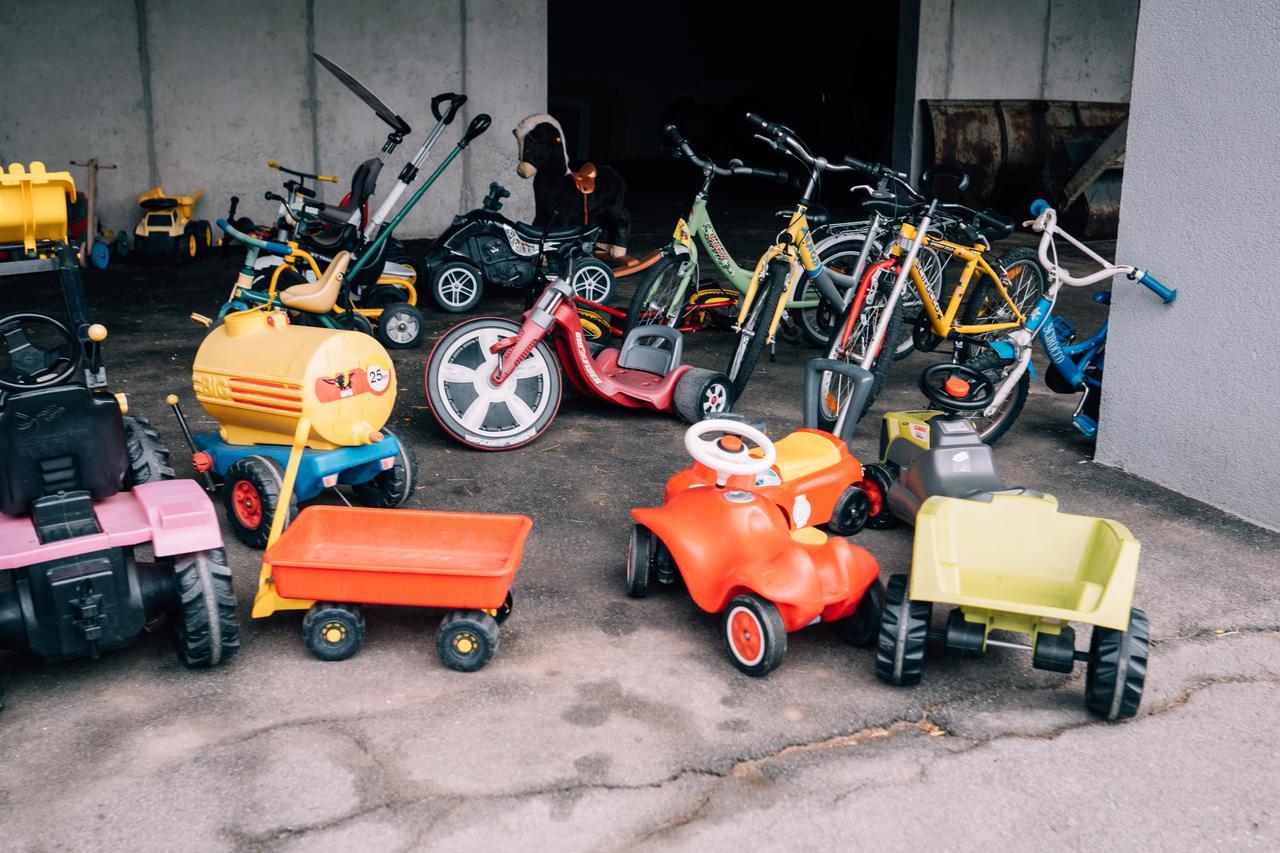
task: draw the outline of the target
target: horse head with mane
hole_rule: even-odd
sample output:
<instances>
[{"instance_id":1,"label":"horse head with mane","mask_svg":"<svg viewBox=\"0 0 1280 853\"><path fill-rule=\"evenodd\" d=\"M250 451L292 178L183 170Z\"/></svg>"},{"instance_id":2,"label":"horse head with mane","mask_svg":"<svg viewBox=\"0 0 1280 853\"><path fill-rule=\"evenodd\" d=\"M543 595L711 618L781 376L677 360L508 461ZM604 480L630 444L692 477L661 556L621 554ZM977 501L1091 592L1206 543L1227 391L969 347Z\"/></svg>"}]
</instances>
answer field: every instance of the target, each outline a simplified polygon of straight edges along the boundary
<instances>
[{"instance_id":1,"label":"horse head with mane","mask_svg":"<svg viewBox=\"0 0 1280 853\"><path fill-rule=\"evenodd\" d=\"M631 226L631 217L625 206L626 183L614 168L585 163L576 172L570 169L564 134L559 122L548 114L535 114L524 119L513 131L517 143L518 175L534 182L535 210L534 226L562 228L587 225L598 226L602 229L597 251L615 258L625 257Z\"/></svg>"}]
</instances>

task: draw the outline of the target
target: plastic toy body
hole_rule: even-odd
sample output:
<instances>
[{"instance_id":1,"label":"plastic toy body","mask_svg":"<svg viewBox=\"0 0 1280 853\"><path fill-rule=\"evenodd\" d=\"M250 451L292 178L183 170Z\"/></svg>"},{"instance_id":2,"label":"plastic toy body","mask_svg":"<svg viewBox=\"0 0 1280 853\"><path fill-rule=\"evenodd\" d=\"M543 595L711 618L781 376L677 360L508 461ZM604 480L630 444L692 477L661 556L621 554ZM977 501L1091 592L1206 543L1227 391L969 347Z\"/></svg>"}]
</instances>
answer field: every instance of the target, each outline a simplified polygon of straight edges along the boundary
<instances>
[{"instance_id":1,"label":"plastic toy body","mask_svg":"<svg viewBox=\"0 0 1280 853\"><path fill-rule=\"evenodd\" d=\"M695 603L706 612L723 614L724 639L732 662L748 675L763 676L781 663L786 647L785 635L818 621L832 622L848 641L864 645L874 640L881 595L878 562L864 549L809 527L798 527L773 497L752 485L760 473L773 470L774 447L761 432L735 421L708 419L690 428L685 440L700 465L714 473L713 483L670 490L662 508L636 508L627 566L628 593L635 597L644 597L655 584L672 584L678 571ZM757 444L759 454L746 451L742 438ZM709 436L714 445L709 452L701 448Z\"/></svg>"},{"instance_id":2,"label":"plastic toy body","mask_svg":"<svg viewBox=\"0 0 1280 853\"><path fill-rule=\"evenodd\" d=\"M503 318L477 318L454 327L439 340L429 357L426 373L427 396L436 421L455 439L481 450L507 450L532 442L549 426L560 406L562 373L577 392L624 407L676 413L689 422L731 409L731 385L722 374L682 364L682 339L675 329L647 325L632 330L620 348L606 348L593 355L586 342L568 282L552 280L519 325ZM550 336L555 350L546 345Z\"/></svg>"},{"instance_id":3,"label":"plastic toy body","mask_svg":"<svg viewBox=\"0 0 1280 853\"><path fill-rule=\"evenodd\" d=\"M205 192L201 190L190 196L175 196L167 194L159 186L139 196L138 203L146 211L134 230L133 251L151 255L173 255L188 260L193 259L211 246L213 239L212 228L207 221L193 219L196 205Z\"/></svg>"},{"instance_id":4,"label":"plastic toy body","mask_svg":"<svg viewBox=\"0 0 1280 853\"><path fill-rule=\"evenodd\" d=\"M31 162L29 170L19 163L12 163L7 171L0 166L0 244L21 243L22 255L36 256L37 243L42 241L63 242L67 237L67 204L76 200L75 183L68 172L47 172L44 162Z\"/></svg>"}]
</instances>

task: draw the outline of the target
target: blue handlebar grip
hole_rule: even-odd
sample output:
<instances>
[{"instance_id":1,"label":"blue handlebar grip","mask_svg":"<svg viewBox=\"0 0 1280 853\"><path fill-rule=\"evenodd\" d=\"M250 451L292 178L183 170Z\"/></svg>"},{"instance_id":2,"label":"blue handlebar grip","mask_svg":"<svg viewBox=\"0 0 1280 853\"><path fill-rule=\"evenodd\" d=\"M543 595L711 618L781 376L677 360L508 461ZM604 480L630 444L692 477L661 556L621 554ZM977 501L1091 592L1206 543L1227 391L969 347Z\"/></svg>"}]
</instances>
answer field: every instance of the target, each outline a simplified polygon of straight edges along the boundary
<instances>
[{"instance_id":1,"label":"blue handlebar grip","mask_svg":"<svg viewBox=\"0 0 1280 853\"><path fill-rule=\"evenodd\" d=\"M287 244L271 241L265 241L262 247L265 251L284 256L292 255L292 249Z\"/></svg>"},{"instance_id":2,"label":"blue handlebar grip","mask_svg":"<svg viewBox=\"0 0 1280 853\"><path fill-rule=\"evenodd\" d=\"M1050 204L1045 199L1035 199L1030 206L1030 212L1033 217L1039 217L1046 209L1050 208Z\"/></svg>"},{"instance_id":3,"label":"blue handlebar grip","mask_svg":"<svg viewBox=\"0 0 1280 853\"><path fill-rule=\"evenodd\" d=\"M1140 282L1161 298L1165 304L1169 304L1175 301L1177 294L1177 290L1166 287L1148 272L1144 272L1140 278Z\"/></svg>"}]
</instances>

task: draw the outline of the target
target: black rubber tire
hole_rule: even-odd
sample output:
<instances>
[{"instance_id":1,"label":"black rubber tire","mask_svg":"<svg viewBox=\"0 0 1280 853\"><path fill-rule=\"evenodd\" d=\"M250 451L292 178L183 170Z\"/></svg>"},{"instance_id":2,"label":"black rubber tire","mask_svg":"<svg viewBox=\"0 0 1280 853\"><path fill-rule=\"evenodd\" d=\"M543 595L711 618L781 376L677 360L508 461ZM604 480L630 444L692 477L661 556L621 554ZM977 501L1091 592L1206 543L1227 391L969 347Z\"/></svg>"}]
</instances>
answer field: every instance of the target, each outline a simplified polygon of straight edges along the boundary
<instances>
[{"instance_id":1,"label":"black rubber tire","mask_svg":"<svg viewBox=\"0 0 1280 853\"><path fill-rule=\"evenodd\" d=\"M1023 315L1028 315L1045 292L1048 283L1047 276L1039 263L1036 249L1022 247L1011 251L1000 256L994 265L998 271L1007 275L1010 270L1017 267L1014 271L1017 281L1023 291L1019 300L1017 292L1011 294ZM1012 322L1013 318L1003 300L995 293L997 314L988 316L990 312L986 304L988 296L992 295L993 284L989 278L984 276L967 296L960 315L962 324L967 325L999 321ZM987 333L979 337L988 338L1006 335L1008 331ZM1018 274L1019 269L1035 277L1024 279Z\"/></svg>"},{"instance_id":2,"label":"black rubber tire","mask_svg":"<svg viewBox=\"0 0 1280 853\"><path fill-rule=\"evenodd\" d=\"M491 660L499 645L499 629L497 621L490 615L478 610L456 610L446 613L436 635L437 651L442 662L451 669L462 672L473 672L483 667Z\"/></svg>"},{"instance_id":3,"label":"black rubber tire","mask_svg":"<svg viewBox=\"0 0 1280 853\"><path fill-rule=\"evenodd\" d=\"M237 461L227 470L223 485L223 499L229 526L238 540L250 547L260 549L265 548L269 536L271 524L278 505L283 479L284 468L266 456L248 456ZM251 527L235 507L236 485L241 482L247 483L257 494L249 497L261 506L260 521ZM288 506L285 527L295 518L298 510L296 495L291 495Z\"/></svg>"},{"instance_id":4,"label":"black rubber tire","mask_svg":"<svg viewBox=\"0 0 1280 853\"><path fill-rule=\"evenodd\" d=\"M680 377L673 392L673 406L677 415L687 423L696 423L706 418L730 412L735 398L729 378L722 373L693 366Z\"/></svg>"},{"instance_id":5,"label":"black rubber tire","mask_svg":"<svg viewBox=\"0 0 1280 853\"><path fill-rule=\"evenodd\" d=\"M1026 370L1022 375L1000 410L993 419L983 418L979 412L967 418L978 432L980 438L986 445L994 445L1012 426L1019 416L1027 400L1030 384L1030 371ZM1013 362L1000 356L994 351L983 347L976 355L964 362L966 366L982 372L996 385L1003 379L1003 371Z\"/></svg>"},{"instance_id":6,"label":"black rubber tire","mask_svg":"<svg viewBox=\"0 0 1280 853\"><path fill-rule=\"evenodd\" d=\"M1124 632L1098 626L1094 627L1090 646L1085 689L1086 705L1091 712L1111 721L1135 717L1140 704L1145 681L1149 651L1150 631L1148 618L1143 610L1131 609L1128 630Z\"/></svg>"},{"instance_id":7,"label":"black rubber tire","mask_svg":"<svg viewBox=\"0 0 1280 853\"><path fill-rule=\"evenodd\" d=\"M861 412L856 413L858 421L864 416L878 397L890 371L897 358L893 356L897 349L903 328L903 301L899 299L889 320L879 353L872 364L873 385ZM818 428L829 431L834 430L839 415L834 416L844 404L844 400L840 399L834 412L828 412L823 400L818 407ZM855 362L856 358L843 347L834 333L827 356L831 359ZM844 329L854 306L853 298L844 309L836 325L837 333ZM882 275L879 286L891 286L892 279ZM825 401L826 387L823 391Z\"/></svg>"},{"instance_id":8,"label":"black rubber tire","mask_svg":"<svg viewBox=\"0 0 1280 853\"><path fill-rule=\"evenodd\" d=\"M650 529L640 524L633 524L628 545L625 580L627 596L638 599L646 597L656 583L657 573L657 563L663 549L661 541Z\"/></svg>"},{"instance_id":9,"label":"black rubber tire","mask_svg":"<svg viewBox=\"0 0 1280 853\"><path fill-rule=\"evenodd\" d=\"M798 289L798 294L793 297L794 301L801 302L814 298L819 299L819 305L815 308L794 309L790 311L793 320L806 343L815 348L825 350L830 346L830 338L843 306L834 306L822 295L810 277L805 276Z\"/></svg>"},{"instance_id":10,"label":"black rubber tire","mask_svg":"<svg viewBox=\"0 0 1280 853\"><path fill-rule=\"evenodd\" d=\"M433 300L440 309L448 313L464 313L474 309L479 303L484 291L484 277L480 270L469 262L458 260L451 260L432 271L430 283ZM446 286L444 280L447 275L451 279L449 293L443 293L442 288ZM460 285L452 280L465 272L465 281ZM453 273L458 269L462 273ZM464 288L461 292L458 287Z\"/></svg>"},{"instance_id":11,"label":"black rubber tire","mask_svg":"<svg viewBox=\"0 0 1280 853\"><path fill-rule=\"evenodd\" d=\"M368 335L371 337L376 337L373 325L369 319L354 311L348 310L342 314L336 316L339 325L346 329Z\"/></svg>"},{"instance_id":12,"label":"black rubber tire","mask_svg":"<svg viewBox=\"0 0 1280 853\"><path fill-rule=\"evenodd\" d=\"M351 657L359 651L365 637L365 620L360 607L353 604L317 602L306 613L302 622L303 643L315 658L325 661L340 661Z\"/></svg>"},{"instance_id":13,"label":"black rubber tire","mask_svg":"<svg viewBox=\"0 0 1280 853\"><path fill-rule=\"evenodd\" d=\"M846 642L854 646L866 648L876 645L879 637L882 611L886 595L884 584L877 577L868 587L853 614L833 624L838 635Z\"/></svg>"},{"instance_id":14,"label":"black rubber tire","mask_svg":"<svg viewBox=\"0 0 1280 853\"><path fill-rule=\"evenodd\" d=\"M509 617L513 609L514 603L513 594L509 589L502 604L491 614L498 625L502 625Z\"/></svg>"},{"instance_id":15,"label":"black rubber tire","mask_svg":"<svg viewBox=\"0 0 1280 853\"><path fill-rule=\"evenodd\" d=\"M764 283L758 291L740 333L726 374L732 379L735 401L740 398L748 383L765 346L769 325L781 299L790 267L786 262L776 261L771 263Z\"/></svg>"},{"instance_id":16,"label":"black rubber tire","mask_svg":"<svg viewBox=\"0 0 1280 853\"><path fill-rule=\"evenodd\" d=\"M228 567L224 550L219 548L176 556L173 561L173 576L178 605L171 616L172 636L178 659L188 668L206 668L228 661L239 649L239 626L232 584L232 575Z\"/></svg>"},{"instance_id":17,"label":"black rubber tire","mask_svg":"<svg viewBox=\"0 0 1280 853\"><path fill-rule=\"evenodd\" d=\"M438 390L440 371L444 369L443 361L448 351L459 339L476 333L483 328L497 328L505 337L519 334L520 324L501 318L481 317L457 325L440 338L429 355L425 372L427 397L434 418L448 434L461 443L483 450L495 451L515 449L536 440L553 422L562 398L562 383L557 358L546 340L540 341L525 360L538 356L548 365L546 383L534 402L539 405L543 396L548 400L543 412L532 423L511 434L494 439L465 426L456 415L456 400L445 401ZM459 394L468 394L466 383L459 383ZM470 343L464 349L476 346Z\"/></svg>"},{"instance_id":18,"label":"black rubber tire","mask_svg":"<svg viewBox=\"0 0 1280 853\"><path fill-rule=\"evenodd\" d=\"M945 643L947 649L963 657L979 657L985 652L985 627L976 623L970 622L964 618L963 611L959 608L954 608L948 616Z\"/></svg>"},{"instance_id":19,"label":"black rubber tire","mask_svg":"<svg viewBox=\"0 0 1280 853\"><path fill-rule=\"evenodd\" d=\"M175 240L175 249L181 262L192 262L200 255L199 239L195 222L189 222L185 228L182 235Z\"/></svg>"},{"instance_id":20,"label":"black rubber tire","mask_svg":"<svg viewBox=\"0 0 1280 853\"><path fill-rule=\"evenodd\" d=\"M869 511L866 526L872 529L887 529L894 526L897 522L897 518L893 514L888 503L888 494L893 482L893 476L887 467L880 463L870 463L863 466L864 483L869 480L881 493L881 504L878 512L873 513ZM874 509L874 499L872 503Z\"/></svg>"},{"instance_id":21,"label":"black rubber tire","mask_svg":"<svg viewBox=\"0 0 1280 853\"><path fill-rule=\"evenodd\" d=\"M856 484L846 488L837 499L833 508L831 518L827 523L828 529L840 536L854 536L865 527L870 516L870 503L867 493Z\"/></svg>"},{"instance_id":22,"label":"black rubber tire","mask_svg":"<svg viewBox=\"0 0 1280 853\"><path fill-rule=\"evenodd\" d=\"M1069 626L1062 626L1059 634L1037 633L1032 655L1033 668L1068 674L1073 671L1075 662L1075 630Z\"/></svg>"},{"instance_id":23,"label":"black rubber tire","mask_svg":"<svg viewBox=\"0 0 1280 853\"><path fill-rule=\"evenodd\" d=\"M144 416L124 415L123 420L128 463L123 483L126 489L149 482L174 479L175 473L170 463L170 453L163 443L158 433Z\"/></svg>"},{"instance_id":24,"label":"black rubber tire","mask_svg":"<svg viewBox=\"0 0 1280 853\"><path fill-rule=\"evenodd\" d=\"M202 255L211 247L213 239L212 229L209 223L204 220L199 220L195 222L198 248L198 254Z\"/></svg>"},{"instance_id":25,"label":"black rubber tire","mask_svg":"<svg viewBox=\"0 0 1280 853\"><path fill-rule=\"evenodd\" d=\"M611 267L602 261L590 258L576 260L573 264L573 277L570 282L576 297L601 305L607 305L612 298L616 288L616 281ZM595 299L591 293L603 289L603 295Z\"/></svg>"},{"instance_id":26,"label":"black rubber tire","mask_svg":"<svg viewBox=\"0 0 1280 853\"><path fill-rule=\"evenodd\" d=\"M738 596L730 601L723 612L721 633L730 659L740 671L753 677L762 677L780 665L785 656L787 645L787 634L780 614L775 604L753 594L747 593ZM735 636L741 633L735 623L739 614L746 614L750 626L749 635ZM751 636L760 642L759 654L748 658L744 657L744 645L749 647Z\"/></svg>"},{"instance_id":27,"label":"black rubber tire","mask_svg":"<svg viewBox=\"0 0 1280 853\"><path fill-rule=\"evenodd\" d=\"M380 508L392 508L402 505L410 499L417 485L417 467L416 456L410 444L385 427L382 432L397 440L399 451L392 468L381 472L371 480L353 486L352 490L356 498L366 506Z\"/></svg>"},{"instance_id":28,"label":"black rubber tire","mask_svg":"<svg viewBox=\"0 0 1280 853\"><path fill-rule=\"evenodd\" d=\"M876 653L875 669L877 677L896 685L913 685L919 682L922 674L932 605L926 602L917 602L909 600L909 577L904 574L891 575L885 594Z\"/></svg>"},{"instance_id":29,"label":"black rubber tire","mask_svg":"<svg viewBox=\"0 0 1280 853\"><path fill-rule=\"evenodd\" d=\"M686 254L668 256L658 261L645 274L635 289L629 304L623 328L624 335L637 325L648 325L654 322L652 317L645 316L645 306L660 297L661 304L665 305L669 304L685 264L692 263ZM690 281L686 285L686 291L696 284L690 275ZM686 302L689 294L685 292ZM679 324L678 317L674 326ZM669 322L662 325L674 325Z\"/></svg>"},{"instance_id":30,"label":"black rubber tire","mask_svg":"<svg viewBox=\"0 0 1280 853\"><path fill-rule=\"evenodd\" d=\"M402 302L386 306L378 318L374 336L388 350L413 348L421 345L425 323L421 311L410 303Z\"/></svg>"}]
</instances>

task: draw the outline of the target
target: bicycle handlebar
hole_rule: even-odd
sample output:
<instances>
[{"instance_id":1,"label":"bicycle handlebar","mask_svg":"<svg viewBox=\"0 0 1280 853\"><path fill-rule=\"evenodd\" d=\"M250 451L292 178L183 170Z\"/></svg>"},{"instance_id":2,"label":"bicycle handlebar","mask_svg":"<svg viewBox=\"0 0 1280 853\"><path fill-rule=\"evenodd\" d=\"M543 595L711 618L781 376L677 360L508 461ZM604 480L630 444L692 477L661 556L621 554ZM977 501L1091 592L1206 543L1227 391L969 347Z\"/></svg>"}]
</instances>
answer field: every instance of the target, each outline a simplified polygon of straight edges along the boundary
<instances>
[{"instance_id":1,"label":"bicycle handlebar","mask_svg":"<svg viewBox=\"0 0 1280 853\"><path fill-rule=\"evenodd\" d=\"M436 95L431 100L430 105L432 113L436 119L446 125L451 124L457 113L467 101L467 95L458 95L450 92ZM447 111L442 115L440 105L446 100L450 102Z\"/></svg>"},{"instance_id":2,"label":"bicycle handlebar","mask_svg":"<svg viewBox=\"0 0 1280 853\"><path fill-rule=\"evenodd\" d=\"M227 235L244 244L265 251L283 256L290 256L294 252L289 245L273 241L266 241L246 235L229 224L225 218L221 218L216 221L217 226Z\"/></svg>"},{"instance_id":3,"label":"bicycle handlebar","mask_svg":"<svg viewBox=\"0 0 1280 853\"><path fill-rule=\"evenodd\" d=\"M748 112L745 119L761 131L756 137L767 143L776 150L784 150L813 170L835 172L854 171L855 167L846 163L834 163L823 157L815 157L801 140L796 136L794 131L785 125L768 122L758 115Z\"/></svg>"},{"instance_id":4,"label":"bicycle handlebar","mask_svg":"<svg viewBox=\"0 0 1280 853\"><path fill-rule=\"evenodd\" d=\"M898 172L882 164L862 161L850 155L844 155L842 162L854 170L862 172L871 178L876 179L886 177L904 184L909 181L909 176L904 173Z\"/></svg>"},{"instance_id":5,"label":"bicycle handlebar","mask_svg":"<svg viewBox=\"0 0 1280 853\"><path fill-rule=\"evenodd\" d=\"M663 137L685 157L698 166L719 176L753 176L784 183L791 177L786 170L772 170L746 166L737 160L730 161L729 167L722 167L696 153L675 124L667 124L663 130Z\"/></svg>"},{"instance_id":6,"label":"bicycle handlebar","mask_svg":"<svg viewBox=\"0 0 1280 853\"><path fill-rule=\"evenodd\" d=\"M1060 282L1074 286L1087 286L1121 274L1142 284L1162 299L1166 305L1176 301L1177 290L1166 286L1148 272L1132 266L1112 264L1085 245L1057 227L1056 221L1057 213L1044 199L1036 199L1029 208L1036 218L1028 224L1033 230L1042 233L1038 249L1039 262ZM1071 276L1065 268L1050 259L1049 252L1055 236L1060 234L1103 268L1099 271L1080 277Z\"/></svg>"},{"instance_id":7,"label":"bicycle handlebar","mask_svg":"<svg viewBox=\"0 0 1280 853\"><path fill-rule=\"evenodd\" d=\"M299 171L283 165L273 159L269 159L267 162L268 167L302 178L333 183L337 183L339 179L335 176L325 175L320 175Z\"/></svg>"}]
</instances>

